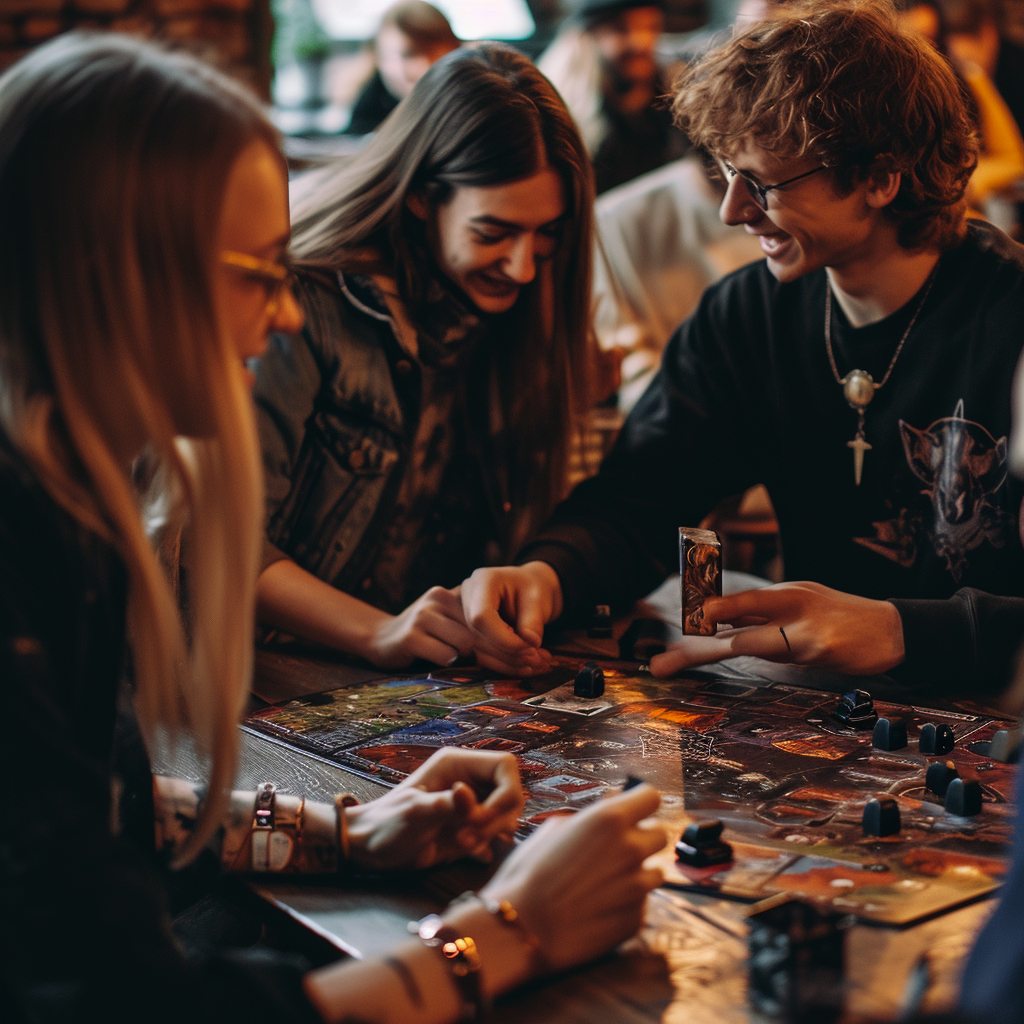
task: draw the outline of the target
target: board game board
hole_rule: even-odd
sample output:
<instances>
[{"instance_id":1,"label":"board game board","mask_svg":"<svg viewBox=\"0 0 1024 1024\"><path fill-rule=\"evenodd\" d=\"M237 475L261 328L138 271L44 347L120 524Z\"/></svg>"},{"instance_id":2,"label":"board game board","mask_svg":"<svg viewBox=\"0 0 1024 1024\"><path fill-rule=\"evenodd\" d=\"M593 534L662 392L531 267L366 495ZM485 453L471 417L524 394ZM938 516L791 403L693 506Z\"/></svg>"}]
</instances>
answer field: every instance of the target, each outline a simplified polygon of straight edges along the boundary
<instances>
[{"instance_id":1,"label":"board game board","mask_svg":"<svg viewBox=\"0 0 1024 1024\"><path fill-rule=\"evenodd\" d=\"M605 662L605 696L587 702L574 697L572 680L580 660L561 658L548 676L525 680L491 678L480 670L455 670L362 683L260 709L249 715L243 726L385 784L397 784L442 745L509 751L517 756L528 796L521 832L525 834L551 815L576 811L636 774L663 793L662 817L674 841L691 820L721 818L736 856L731 864L697 870L678 863L669 845L661 858L668 884L753 901L785 890L872 921L903 926L990 892L999 885L1013 824L1012 766L994 762L973 748L1010 724L963 706L909 707L875 701L879 715L908 717L910 742L902 751L885 752L872 748L871 733L846 729L830 718L837 696L782 683L701 673L669 681L656 680L630 663ZM943 757L983 782L983 813L969 818L946 814L940 799L923 787L928 758L917 750L920 725L948 723L956 736L956 749ZM897 798L903 826L898 835L880 839L862 835L861 818L865 801L881 794Z\"/></svg>"}]
</instances>

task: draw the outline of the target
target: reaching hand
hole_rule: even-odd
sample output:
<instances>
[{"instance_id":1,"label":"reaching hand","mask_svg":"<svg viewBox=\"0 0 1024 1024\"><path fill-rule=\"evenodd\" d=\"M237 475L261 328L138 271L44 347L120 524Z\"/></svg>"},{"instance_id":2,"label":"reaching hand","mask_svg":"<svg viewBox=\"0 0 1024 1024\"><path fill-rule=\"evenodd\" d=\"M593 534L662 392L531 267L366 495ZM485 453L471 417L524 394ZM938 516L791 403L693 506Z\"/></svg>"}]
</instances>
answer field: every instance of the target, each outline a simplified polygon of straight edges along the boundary
<instances>
[{"instance_id":1,"label":"reaching hand","mask_svg":"<svg viewBox=\"0 0 1024 1024\"><path fill-rule=\"evenodd\" d=\"M436 586L431 588L397 616L381 614L371 630L365 656L376 665L385 668L402 668L419 658L441 665L446 665L460 655L468 655L473 649L473 637L463 618L461 597L458 588L449 590Z\"/></svg>"},{"instance_id":2,"label":"reaching hand","mask_svg":"<svg viewBox=\"0 0 1024 1024\"><path fill-rule=\"evenodd\" d=\"M642 921L645 896L663 880L661 869L644 869L644 861L665 846L666 834L660 826L639 823L658 809L660 795L648 784L600 801L571 817L551 819L512 853L482 893L495 901L507 900L516 908L525 927L541 940L541 952L552 973L582 963L606 952L637 931Z\"/></svg>"},{"instance_id":3,"label":"reaching hand","mask_svg":"<svg viewBox=\"0 0 1024 1024\"><path fill-rule=\"evenodd\" d=\"M901 617L892 603L845 594L813 582L781 584L704 601L705 619L733 624L712 637L689 636L651 660L651 672L665 678L683 669L741 655L755 656L776 662L820 666L851 674L871 675L887 672L905 659Z\"/></svg>"},{"instance_id":4,"label":"reaching hand","mask_svg":"<svg viewBox=\"0 0 1024 1024\"><path fill-rule=\"evenodd\" d=\"M490 841L497 836L511 838L525 802L515 758L509 754L444 747L397 787L375 801L346 809L351 861L374 869L425 868L470 855L487 863L491 858Z\"/></svg>"},{"instance_id":5,"label":"reaching hand","mask_svg":"<svg viewBox=\"0 0 1024 1024\"><path fill-rule=\"evenodd\" d=\"M551 670L551 655L541 647L545 625L561 615L562 599L560 583L554 569L545 562L536 561L520 566L478 569L461 586L462 603L465 621L472 632L477 661L485 667L514 675L535 675Z\"/></svg>"}]
</instances>

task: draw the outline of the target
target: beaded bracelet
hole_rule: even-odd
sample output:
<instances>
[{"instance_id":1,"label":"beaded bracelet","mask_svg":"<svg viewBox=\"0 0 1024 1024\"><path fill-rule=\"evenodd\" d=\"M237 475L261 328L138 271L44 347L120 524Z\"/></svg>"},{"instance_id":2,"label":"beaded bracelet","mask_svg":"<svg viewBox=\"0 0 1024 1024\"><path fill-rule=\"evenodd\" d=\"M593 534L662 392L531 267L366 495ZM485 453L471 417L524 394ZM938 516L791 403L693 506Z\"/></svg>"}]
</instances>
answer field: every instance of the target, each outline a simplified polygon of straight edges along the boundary
<instances>
[{"instance_id":1,"label":"beaded bracelet","mask_svg":"<svg viewBox=\"0 0 1024 1024\"><path fill-rule=\"evenodd\" d=\"M431 914L417 922L410 922L408 930L419 937L427 946L438 950L445 959L462 1003L460 1019L469 1021L489 1011L491 1005L483 990L479 974L482 962L475 941L444 922L439 915Z\"/></svg>"},{"instance_id":2,"label":"beaded bracelet","mask_svg":"<svg viewBox=\"0 0 1024 1024\"><path fill-rule=\"evenodd\" d=\"M468 890L450 902L449 908L471 901L479 902L491 914L505 925L515 930L519 938L530 950L533 971L531 976L536 977L550 973L550 965L543 953L539 938L525 926L514 906L508 900L496 901L479 893Z\"/></svg>"}]
</instances>

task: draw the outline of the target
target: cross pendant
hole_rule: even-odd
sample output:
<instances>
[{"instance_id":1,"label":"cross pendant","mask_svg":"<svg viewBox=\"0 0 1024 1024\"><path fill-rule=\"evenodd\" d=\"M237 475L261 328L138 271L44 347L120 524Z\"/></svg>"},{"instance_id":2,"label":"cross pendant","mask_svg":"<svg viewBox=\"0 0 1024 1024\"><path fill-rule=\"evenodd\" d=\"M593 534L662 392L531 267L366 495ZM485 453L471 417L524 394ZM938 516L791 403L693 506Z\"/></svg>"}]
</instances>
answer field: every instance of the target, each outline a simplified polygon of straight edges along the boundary
<instances>
[{"instance_id":1,"label":"cross pendant","mask_svg":"<svg viewBox=\"0 0 1024 1024\"><path fill-rule=\"evenodd\" d=\"M865 440L864 429L864 413L862 409L858 411L859 416L856 436L852 441L847 442L847 446L853 449L854 461L854 477L856 486L860 485L862 476L864 453L873 447Z\"/></svg>"}]
</instances>

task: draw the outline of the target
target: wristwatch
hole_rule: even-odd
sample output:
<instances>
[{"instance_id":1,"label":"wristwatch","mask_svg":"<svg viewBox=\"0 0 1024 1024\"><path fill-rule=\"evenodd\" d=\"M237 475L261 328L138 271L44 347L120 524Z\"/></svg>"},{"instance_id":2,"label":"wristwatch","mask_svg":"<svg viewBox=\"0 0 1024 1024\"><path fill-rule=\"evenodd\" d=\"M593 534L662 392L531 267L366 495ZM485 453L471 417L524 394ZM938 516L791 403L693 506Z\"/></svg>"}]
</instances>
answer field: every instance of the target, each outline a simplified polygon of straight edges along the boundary
<instances>
[{"instance_id":1,"label":"wristwatch","mask_svg":"<svg viewBox=\"0 0 1024 1024\"><path fill-rule=\"evenodd\" d=\"M276 793L276 786L268 781L257 786L251 840L251 870L260 872L284 870L290 863L294 848L293 840L286 832L274 829L274 808Z\"/></svg>"}]
</instances>

